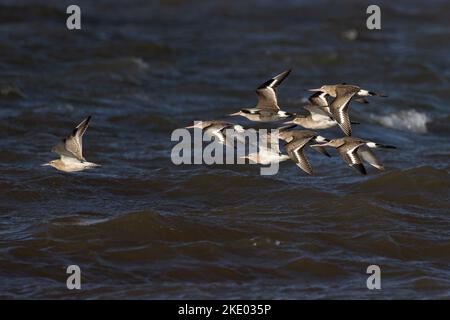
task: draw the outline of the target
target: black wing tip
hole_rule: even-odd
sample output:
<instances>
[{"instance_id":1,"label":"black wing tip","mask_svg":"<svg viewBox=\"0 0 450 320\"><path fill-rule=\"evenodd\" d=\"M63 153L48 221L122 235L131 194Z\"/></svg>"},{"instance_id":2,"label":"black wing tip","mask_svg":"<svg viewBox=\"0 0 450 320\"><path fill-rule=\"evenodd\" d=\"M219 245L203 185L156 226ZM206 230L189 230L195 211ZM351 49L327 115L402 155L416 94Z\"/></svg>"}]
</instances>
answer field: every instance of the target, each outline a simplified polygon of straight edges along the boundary
<instances>
[{"instance_id":1,"label":"black wing tip","mask_svg":"<svg viewBox=\"0 0 450 320\"><path fill-rule=\"evenodd\" d=\"M93 115L90 115L84 119L81 123L84 123L84 125L88 125L90 123L92 116Z\"/></svg>"},{"instance_id":2,"label":"black wing tip","mask_svg":"<svg viewBox=\"0 0 450 320\"><path fill-rule=\"evenodd\" d=\"M274 87L276 87L282 83L286 77L288 77L292 70L292 68L289 69L284 71L272 78L271 81L277 80L275 81L277 81L274 85Z\"/></svg>"},{"instance_id":3,"label":"black wing tip","mask_svg":"<svg viewBox=\"0 0 450 320\"><path fill-rule=\"evenodd\" d=\"M363 164L352 164L354 165L350 165L363 175L367 175L367 172Z\"/></svg>"},{"instance_id":4,"label":"black wing tip","mask_svg":"<svg viewBox=\"0 0 450 320\"><path fill-rule=\"evenodd\" d=\"M90 115L86 118L85 123L86 126L89 125L90 122L92 117L91 115Z\"/></svg>"},{"instance_id":5,"label":"black wing tip","mask_svg":"<svg viewBox=\"0 0 450 320\"><path fill-rule=\"evenodd\" d=\"M315 174L314 173L311 167L309 170L305 170L305 168L302 168L301 164L298 162L296 162L296 164L302 171L311 176Z\"/></svg>"},{"instance_id":6,"label":"black wing tip","mask_svg":"<svg viewBox=\"0 0 450 320\"><path fill-rule=\"evenodd\" d=\"M276 76L275 75L274 79L278 78L282 78L283 79L289 75L292 71L292 68L290 68L280 73Z\"/></svg>"},{"instance_id":7,"label":"black wing tip","mask_svg":"<svg viewBox=\"0 0 450 320\"><path fill-rule=\"evenodd\" d=\"M268 80L263 83L259 86L258 85L257 90L263 89L268 87L273 81L273 79L269 79L271 80Z\"/></svg>"},{"instance_id":8,"label":"black wing tip","mask_svg":"<svg viewBox=\"0 0 450 320\"><path fill-rule=\"evenodd\" d=\"M292 71L292 68L289 68L289 69L281 73L282 76L280 80L280 84L286 77L288 77Z\"/></svg>"},{"instance_id":9,"label":"black wing tip","mask_svg":"<svg viewBox=\"0 0 450 320\"><path fill-rule=\"evenodd\" d=\"M280 84L281 84L284 79L291 73L292 69L289 69L271 78L263 83L257 87L257 90L263 89L268 87L272 85L273 88L275 88ZM274 81L276 81L275 83L274 85Z\"/></svg>"},{"instance_id":10,"label":"black wing tip","mask_svg":"<svg viewBox=\"0 0 450 320\"><path fill-rule=\"evenodd\" d=\"M321 146L313 147L312 146L310 147L314 149L323 155L330 158L332 157L330 153L327 151L325 147L320 148L322 149L317 148Z\"/></svg>"}]
</instances>

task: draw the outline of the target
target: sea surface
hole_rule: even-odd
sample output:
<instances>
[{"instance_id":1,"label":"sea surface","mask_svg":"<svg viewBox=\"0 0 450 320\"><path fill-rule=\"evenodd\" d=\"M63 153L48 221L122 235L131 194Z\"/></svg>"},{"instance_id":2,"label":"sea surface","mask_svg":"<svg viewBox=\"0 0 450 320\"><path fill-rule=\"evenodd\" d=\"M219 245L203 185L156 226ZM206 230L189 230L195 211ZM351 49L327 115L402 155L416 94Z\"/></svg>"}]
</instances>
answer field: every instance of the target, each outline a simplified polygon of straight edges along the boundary
<instances>
[{"instance_id":1,"label":"sea surface","mask_svg":"<svg viewBox=\"0 0 450 320\"><path fill-rule=\"evenodd\" d=\"M381 9L381 30L366 29L366 1L137 1L0 0L0 298L7 299L433 299L450 299L450 126L450 3L446 1L376 1ZM348 167L333 150L330 160L311 150L305 150L316 174L308 177L291 161L282 162L278 175L262 176L257 165L174 165L171 160L171 131L192 124L194 120L225 119L252 128L256 124L226 115L256 104L255 87L289 67L294 70L278 89L279 102L285 111L299 112L310 87L345 82L388 94L388 98L372 97L369 104L351 103L351 117L362 124L353 126L354 136L397 146L396 150L375 151L387 169L383 173L370 167L367 177ZM58 157L50 149L88 114L93 119L84 139L84 157L103 166L94 170L69 174L40 165ZM81 7L81 30L66 29L66 7L72 3ZM77 264L81 269L81 290L66 289L66 267ZM368 290L366 283L370 264L381 268L381 290ZM338 127L320 132L329 139L343 136Z\"/></svg>"}]
</instances>

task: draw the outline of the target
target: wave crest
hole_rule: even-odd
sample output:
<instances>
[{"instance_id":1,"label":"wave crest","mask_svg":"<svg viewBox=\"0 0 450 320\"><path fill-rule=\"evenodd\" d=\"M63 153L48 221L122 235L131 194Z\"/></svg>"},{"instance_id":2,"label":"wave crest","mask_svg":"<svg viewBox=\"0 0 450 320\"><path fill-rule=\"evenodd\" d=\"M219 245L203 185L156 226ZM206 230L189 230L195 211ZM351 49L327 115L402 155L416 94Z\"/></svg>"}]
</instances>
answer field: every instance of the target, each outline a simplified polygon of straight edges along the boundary
<instances>
[{"instance_id":1,"label":"wave crest","mask_svg":"<svg viewBox=\"0 0 450 320\"><path fill-rule=\"evenodd\" d=\"M420 133L427 133L427 124L431 119L425 114L412 109L413 110L404 110L396 113L392 113L388 115L379 115L371 114L370 118L374 120L378 123L385 127L391 128L402 131L406 131Z\"/></svg>"}]
</instances>

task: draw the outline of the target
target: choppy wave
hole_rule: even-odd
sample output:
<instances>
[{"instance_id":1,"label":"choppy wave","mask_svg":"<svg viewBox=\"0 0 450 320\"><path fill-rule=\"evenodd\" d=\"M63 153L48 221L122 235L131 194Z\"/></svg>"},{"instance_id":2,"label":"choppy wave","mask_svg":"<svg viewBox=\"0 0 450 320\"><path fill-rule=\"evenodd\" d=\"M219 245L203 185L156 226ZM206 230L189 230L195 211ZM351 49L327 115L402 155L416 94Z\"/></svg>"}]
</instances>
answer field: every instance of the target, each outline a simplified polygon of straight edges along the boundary
<instances>
[{"instance_id":1,"label":"choppy wave","mask_svg":"<svg viewBox=\"0 0 450 320\"><path fill-rule=\"evenodd\" d=\"M430 117L425 113L414 110L407 110L384 115L370 114L370 118L374 120L378 123L385 127L403 131L406 131L420 133L427 133L427 125L430 121Z\"/></svg>"}]
</instances>

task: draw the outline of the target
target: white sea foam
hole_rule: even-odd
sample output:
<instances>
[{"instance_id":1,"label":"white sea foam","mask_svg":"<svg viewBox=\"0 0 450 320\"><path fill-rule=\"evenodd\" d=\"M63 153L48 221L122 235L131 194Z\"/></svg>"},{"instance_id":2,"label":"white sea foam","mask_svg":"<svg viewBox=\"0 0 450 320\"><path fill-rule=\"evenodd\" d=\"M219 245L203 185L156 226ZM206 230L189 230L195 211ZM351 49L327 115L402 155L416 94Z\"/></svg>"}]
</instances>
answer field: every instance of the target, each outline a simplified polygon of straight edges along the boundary
<instances>
[{"instance_id":1,"label":"white sea foam","mask_svg":"<svg viewBox=\"0 0 450 320\"><path fill-rule=\"evenodd\" d=\"M380 124L385 127L391 128L403 131L408 131L412 132L423 133L427 132L427 124L431 119L424 113L411 109L385 115L379 115L371 114L371 118Z\"/></svg>"}]
</instances>

